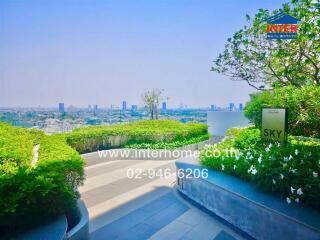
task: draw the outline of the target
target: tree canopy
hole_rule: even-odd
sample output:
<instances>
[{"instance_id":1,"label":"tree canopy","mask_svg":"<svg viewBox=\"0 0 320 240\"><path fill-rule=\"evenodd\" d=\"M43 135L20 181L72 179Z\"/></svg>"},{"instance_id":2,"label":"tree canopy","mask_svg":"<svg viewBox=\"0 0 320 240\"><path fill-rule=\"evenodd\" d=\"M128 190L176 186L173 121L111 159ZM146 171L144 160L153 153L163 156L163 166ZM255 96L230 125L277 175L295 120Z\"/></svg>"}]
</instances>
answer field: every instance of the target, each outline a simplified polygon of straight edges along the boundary
<instances>
[{"instance_id":1,"label":"tree canopy","mask_svg":"<svg viewBox=\"0 0 320 240\"><path fill-rule=\"evenodd\" d=\"M251 86L259 90L267 89L279 86L285 86L292 85L298 87L313 84L320 85L320 2L317 0L291 0L291 2L282 5L282 8L274 11L259 9L258 13L253 17L246 15L247 24L230 38L228 38L224 51L213 61L212 71L224 74L236 81L245 81ZM280 12L299 19L297 39L284 39L268 40L266 37L266 19Z\"/></svg>"}]
</instances>

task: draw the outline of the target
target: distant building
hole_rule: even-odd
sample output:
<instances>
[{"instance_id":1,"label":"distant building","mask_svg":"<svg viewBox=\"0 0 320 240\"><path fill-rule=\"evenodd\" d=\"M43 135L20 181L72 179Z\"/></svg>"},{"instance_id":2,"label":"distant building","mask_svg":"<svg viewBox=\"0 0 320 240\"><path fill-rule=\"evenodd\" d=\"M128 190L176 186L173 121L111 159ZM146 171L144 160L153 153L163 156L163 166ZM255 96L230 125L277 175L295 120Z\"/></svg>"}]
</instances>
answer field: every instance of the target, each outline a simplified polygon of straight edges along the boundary
<instances>
[{"instance_id":1,"label":"distant building","mask_svg":"<svg viewBox=\"0 0 320 240\"><path fill-rule=\"evenodd\" d=\"M165 111L167 110L167 103L166 102L162 102L162 110Z\"/></svg>"},{"instance_id":2,"label":"distant building","mask_svg":"<svg viewBox=\"0 0 320 240\"><path fill-rule=\"evenodd\" d=\"M127 103L128 102L124 101L122 103L122 111L126 111L127 109Z\"/></svg>"},{"instance_id":3,"label":"distant building","mask_svg":"<svg viewBox=\"0 0 320 240\"><path fill-rule=\"evenodd\" d=\"M235 104L233 103L229 103L228 110L230 111L234 111L235 109Z\"/></svg>"},{"instance_id":4,"label":"distant building","mask_svg":"<svg viewBox=\"0 0 320 240\"><path fill-rule=\"evenodd\" d=\"M60 113L64 113L65 111L64 107L64 103L59 103L59 111Z\"/></svg>"},{"instance_id":5,"label":"distant building","mask_svg":"<svg viewBox=\"0 0 320 240\"><path fill-rule=\"evenodd\" d=\"M215 111L216 110L216 106L215 105L211 105L210 108L211 111Z\"/></svg>"},{"instance_id":6,"label":"distant building","mask_svg":"<svg viewBox=\"0 0 320 240\"><path fill-rule=\"evenodd\" d=\"M137 112L138 108L138 106L136 105L131 105L131 111L133 112Z\"/></svg>"},{"instance_id":7,"label":"distant building","mask_svg":"<svg viewBox=\"0 0 320 240\"><path fill-rule=\"evenodd\" d=\"M93 112L95 116L98 112L98 106L96 103L93 107Z\"/></svg>"},{"instance_id":8,"label":"distant building","mask_svg":"<svg viewBox=\"0 0 320 240\"><path fill-rule=\"evenodd\" d=\"M239 111L243 111L243 104L241 102L239 105Z\"/></svg>"}]
</instances>

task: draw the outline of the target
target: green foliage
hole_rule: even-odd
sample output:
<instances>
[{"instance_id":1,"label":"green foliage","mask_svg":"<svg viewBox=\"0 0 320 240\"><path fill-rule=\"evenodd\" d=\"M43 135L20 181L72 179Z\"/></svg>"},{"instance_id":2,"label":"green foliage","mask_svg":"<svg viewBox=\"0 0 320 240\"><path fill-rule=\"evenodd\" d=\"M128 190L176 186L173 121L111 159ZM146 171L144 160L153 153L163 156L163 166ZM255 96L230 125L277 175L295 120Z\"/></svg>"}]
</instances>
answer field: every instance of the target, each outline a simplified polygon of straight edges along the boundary
<instances>
[{"instance_id":1,"label":"green foliage","mask_svg":"<svg viewBox=\"0 0 320 240\"><path fill-rule=\"evenodd\" d=\"M272 91L267 91L260 93L251 95L251 99L247 104L245 110L245 114L257 127L261 128L261 107L283 107L288 108L289 134L296 135L314 137L320 138L320 126L319 122L320 116L320 86L305 86L300 88L289 86L290 87L277 88Z\"/></svg>"},{"instance_id":2,"label":"green foliage","mask_svg":"<svg viewBox=\"0 0 320 240\"><path fill-rule=\"evenodd\" d=\"M208 134L197 137L194 137L187 140L183 140L171 142L167 143L168 142L149 143L146 143L130 144L124 146L128 148L141 149L173 149L187 145L194 144L199 142L204 141L209 139L209 134Z\"/></svg>"},{"instance_id":3,"label":"green foliage","mask_svg":"<svg viewBox=\"0 0 320 240\"><path fill-rule=\"evenodd\" d=\"M181 146L188 143L189 139L193 143L191 139L195 140L197 138L201 137L201 140L208 139L208 133L206 124L192 123L183 124L177 121L169 120L146 120L144 121L139 121L125 124L80 128L75 130L66 136L68 144L81 153L90 152L98 150L130 146L135 146L139 147L146 146L149 144L156 148L168 146Z\"/></svg>"},{"instance_id":4,"label":"green foliage","mask_svg":"<svg viewBox=\"0 0 320 240\"><path fill-rule=\"evenodd\" d=\"M319 19L320 11L320 3L312 0L291 0L291 3L283 4L282 8L271 12L268 10L260 9L255 16L251 17L247 15L246 18L248 23L227 40L224 51L215 59L212 70L226 75L237 81L246 81L249 85L258 89L262 89L268 86L287 86L289 85L300 86L312 84L320 85L320 23ZM266 40L266 19L278 13L284 13L294 17L300 20L298 26L298 35L297 39L287 40Z\"/></svg>"},{"instance_id":5,"label":"green foliage","mask_svg":"<svg viewBox=\"0 0 320 240\"><path fill-rule=\"evenodd\" d=\"M67 145L63 137L59 136L45 136L40 132L11 127L1 123L0 128L2 140L0 150L1 155L0 188L0 228L5 228L15 232L20 231L44 222L69 211L75 208L77 199L79 195L76 189L83 182L84 176L84 161L77 152ZM39 157L38 161L35 166L31 166L33 145L40 144Z\"/></svg>"},{"instance_id":6,"label":"green foliage","mask_svg":"<svg viewBox=\"0 0 320 240\"><path fill-rule=\"evenodd\" d=\"M0 122L0 175L6 173L12 172L16 172L18 168L24 166L28 166L31 164L32 156L32 151L33 147L39 140L43 136L42 132L34 130L26 130L22 128L12 128L10 125Z\"/></svg>"},{"instance_id":7,"label":"green foliage","mask_svg":"<svg viewBox=\"0 0 320 240\"><path fill-rule=\"evenodd\" d=\"M206 148L201 154L201 160L203 164L216 170L225 172L256 184L260 188L265 191L276 193L286 198L289 203L294 202L302 203L319 211L320 209L320 150L320 141L316 139L304 139L290 136L286 145L281 145L280 143L268 144L262 142L260 136L260 130L252 127L248 128L231 130L226 140L214 146ZM225 149L234 149L233 154ZM221 155L216 154L218 150Z\"/></svg>"}]
</instances>

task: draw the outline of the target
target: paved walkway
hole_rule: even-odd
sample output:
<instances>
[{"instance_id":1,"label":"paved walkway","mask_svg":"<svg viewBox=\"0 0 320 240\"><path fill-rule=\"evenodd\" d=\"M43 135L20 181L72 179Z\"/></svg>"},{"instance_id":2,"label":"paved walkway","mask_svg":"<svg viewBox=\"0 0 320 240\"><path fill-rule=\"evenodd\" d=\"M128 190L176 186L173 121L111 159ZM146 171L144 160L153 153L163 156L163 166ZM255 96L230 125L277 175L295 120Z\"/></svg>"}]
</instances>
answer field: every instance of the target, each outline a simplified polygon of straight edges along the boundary
<instances>
[{"instance_id":1,"label":"paved walkway","mask_svg":"<svg viewBox=\"0 0 320 240\"><path fill-rule=\"evenodd\" d=\"M83 155L88 163L86 170L87 179L84 185L80 189L82 197L86 204L89 211L90 219L90 232L92 240L99 239L135 239L139 240L148 239L187 239L185 240L198 239L203 240L208 239L223 240L232 239L242 239L238 234L215 218L211 216L192 205L189 201L185 201L176 191L174 187L176 177L174 160L118 160L112 161L99 158L97 153ZM159 176L152 178L148 171L153 171L149 169L162 170L168 169L172 174L167 178ZM127 169L142 171L141 178L128 179L127 175Z\"/></svg>"}]
</instances>

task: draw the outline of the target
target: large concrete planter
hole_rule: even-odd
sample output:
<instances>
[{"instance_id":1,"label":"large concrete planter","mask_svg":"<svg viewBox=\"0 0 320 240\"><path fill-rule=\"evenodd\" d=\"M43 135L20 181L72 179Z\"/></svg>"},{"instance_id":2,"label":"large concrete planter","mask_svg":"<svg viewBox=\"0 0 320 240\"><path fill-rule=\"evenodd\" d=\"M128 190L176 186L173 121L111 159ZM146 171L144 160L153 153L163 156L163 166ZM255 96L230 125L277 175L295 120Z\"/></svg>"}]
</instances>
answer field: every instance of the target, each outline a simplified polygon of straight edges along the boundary
<instances>
[{"instance_id":1,"label":"large concrete planter","mask_svg":"<svg viewBox=\"0 0 320 240\"><path fill-rule=\"evenodd\" d=\"M18 237L19 240L43 240L64 240L68 239L73 240L89 240L89 217L87 209L83 201L79 199L78 206L81 214L81 218L79 222L75 227L68 231L67 232L68 225L66 217L64 215L53 221L45 225L32 230Z\"/></svg>"},{"instance_id":2,"label":"large concrete planter","mask_svg":"<svg viewBox=\"0 0 320 240\"><path fill-rule=\"evenodd\" d=\"M204 207L219 217L223 219L255 239L282 239L299 240L303 239L314 240L320 240L320 213L303 207L297 204L287 204L285 199L265 193L260 191L252 185L237 178L212 170L208 170L208 178L195 178L192 174L187 177L181 173L177 180L177 188L181 193ZM195 160L181 160L176 162L177 169L181 171L193 170L198 168L203 169Z\"/></svg>"}]
</instances>

